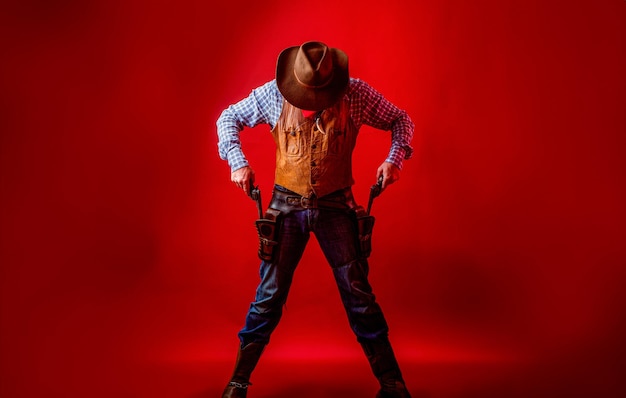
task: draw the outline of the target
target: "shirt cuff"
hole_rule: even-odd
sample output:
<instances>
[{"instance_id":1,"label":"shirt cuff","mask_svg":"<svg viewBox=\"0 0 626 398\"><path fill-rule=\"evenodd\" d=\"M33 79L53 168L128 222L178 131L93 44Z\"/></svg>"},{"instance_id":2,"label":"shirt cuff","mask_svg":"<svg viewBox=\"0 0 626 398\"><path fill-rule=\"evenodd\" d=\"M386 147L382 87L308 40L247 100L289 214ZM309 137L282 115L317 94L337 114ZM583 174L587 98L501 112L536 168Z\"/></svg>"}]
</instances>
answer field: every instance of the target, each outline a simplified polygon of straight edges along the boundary
<instances>
[{"instance_id":1,"label":"shirt cuff","mask_svg":"<svg viewBox=\"0 0 626 398\"><path fill-rule=\"evenodd\" d=\"M403 163L403 159L404 161L406 155L406 151L403 147L397 146L392 146L392 147L385 161L393 164L400 169L402 169Z\"/></svg>"},{"instance_id":2,"label":"shirt cuff","mask_svg":"<svg viewBox=\"0 0 626 398\"><path fill-rule=\"evenodd\" d=\"M248 166L249 164L242 151L234 149L229 151L227 155L227 159L229 167L231 168L231 173L241 168Z\"/></svg>"}]
</instances>

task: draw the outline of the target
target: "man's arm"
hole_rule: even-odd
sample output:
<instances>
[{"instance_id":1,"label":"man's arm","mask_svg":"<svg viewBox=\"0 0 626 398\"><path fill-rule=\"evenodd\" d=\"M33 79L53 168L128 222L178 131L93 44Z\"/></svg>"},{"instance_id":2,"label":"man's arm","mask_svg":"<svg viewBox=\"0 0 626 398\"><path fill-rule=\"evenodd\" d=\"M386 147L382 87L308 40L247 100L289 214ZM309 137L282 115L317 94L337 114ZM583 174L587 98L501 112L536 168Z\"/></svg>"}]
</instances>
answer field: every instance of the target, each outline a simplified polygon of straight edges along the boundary
<instances>
[{"instance_id":1,"label":"man's arm","mask_svg":"<svg viewBox=\"0 0 626 398\"><path fill-rule=\"evenodd\" d=\"M250 166L243 152L239 135L245 127L253 127L260 124L274 125L280 114L282 99L276 87L275 81L271 81L252 91L249 96L224 110L217 121L218 149L220 158L227 161L231 170L231 180L248 195L250 183L254 183L254 171Z\"/></svg>"},{"instance_id":2,"label":"man's arm","mask_svg":"<svg viewBox=\"0 0 626 398\"><path fill-rule=\"evenodd\" d=\"M390 150L386 159L377 170L376 178L383 177L382 190L399 179L404 159L409 159L412 155L414 149L410 146L414 132L414 124L406 112L393 104L389 101L380 93L363 81L357 80L355 85L356 95L359 97L358 102L362 105L360 123L368 125L381 130L391 131L391 145Z\"/></svg>"}]
</instances>

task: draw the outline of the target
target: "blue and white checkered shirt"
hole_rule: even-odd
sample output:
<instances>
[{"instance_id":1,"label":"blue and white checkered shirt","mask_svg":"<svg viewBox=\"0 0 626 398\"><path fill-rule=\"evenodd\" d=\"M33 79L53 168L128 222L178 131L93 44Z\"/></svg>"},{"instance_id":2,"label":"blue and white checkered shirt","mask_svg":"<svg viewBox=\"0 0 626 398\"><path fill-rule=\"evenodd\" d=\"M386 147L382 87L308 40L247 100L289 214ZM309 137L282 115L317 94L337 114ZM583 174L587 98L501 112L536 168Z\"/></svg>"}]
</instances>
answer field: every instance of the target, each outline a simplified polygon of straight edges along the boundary
<instances>
[{"instance_id":1,"label":"blue and white checkered shirt","mask_svg":"<svg viewBox=\"0 0 626 398\"><path fill-rule=\"evenodd\" d=\"M243 153L239 136L244 127L253 127L260 124L267 124L273 129L282 113L283 98L277 87L276 81L273 80L253 90L249 96L224 110L217 121L218 143L219 154L222 159L227 160L232 171L247 166L248 162ZM386 160L400 168L404 159L409 159L414 151L410 145L414 130L414 125L406 112L400 109L386 99L377 91L365 82L352 77L346 94L350 100L350 117L358 130L364 124L382 130L391 131L391 148Z\"/></svg>"}]
</instances>

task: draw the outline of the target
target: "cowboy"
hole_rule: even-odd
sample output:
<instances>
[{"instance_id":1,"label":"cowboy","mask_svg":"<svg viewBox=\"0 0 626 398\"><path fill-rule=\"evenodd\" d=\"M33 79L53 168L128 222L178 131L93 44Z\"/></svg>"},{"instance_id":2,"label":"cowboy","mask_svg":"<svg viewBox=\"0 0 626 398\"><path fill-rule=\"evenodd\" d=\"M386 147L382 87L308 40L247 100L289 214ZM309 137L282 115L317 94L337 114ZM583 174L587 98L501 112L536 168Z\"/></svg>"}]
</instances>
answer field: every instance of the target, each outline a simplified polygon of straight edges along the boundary
<instances>
[{"instance_id":1,"label":"cowboy","mask_svg":"<svg viewBox=\"0 0 626 398\"><path fill-rule=\"evenodd\" d=\"M312 231L315 235L332 269L349 322L381 386L376 398L410 398L388 337L388 326L368 280L369 238L373 221L354 200L351 189L353 182L351 158L359 129L363 124L391 133L391 146L388 156L375 173L383 189L398 180L403 160L410 158L414 125L406 113L391 103L365 82L349 76L347 54L320 42L307 42L284 50L278 56L275 79L253 90L249 96L224 110L217 122L219 155L230 165L232 182L249 195L256 176L242 152L239 134L246 127L268 124L276 144L275 184L269 208L257 224L260 241L259 251L261 280L239 336L240 346L233 376L224 391L222 398L246 398L251 374L281 317L294 273Z\"/></svg>"}]
</instances>

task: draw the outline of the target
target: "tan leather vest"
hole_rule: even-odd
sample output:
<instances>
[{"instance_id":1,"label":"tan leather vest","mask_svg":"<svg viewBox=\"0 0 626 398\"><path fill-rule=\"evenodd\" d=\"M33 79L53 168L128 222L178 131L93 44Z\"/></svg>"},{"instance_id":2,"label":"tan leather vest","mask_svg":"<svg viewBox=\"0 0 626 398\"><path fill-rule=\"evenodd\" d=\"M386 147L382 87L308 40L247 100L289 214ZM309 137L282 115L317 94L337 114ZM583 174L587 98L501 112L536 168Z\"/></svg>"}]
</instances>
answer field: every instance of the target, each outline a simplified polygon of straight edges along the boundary
<instances>
[{"instance_id":1,"label":"tan leather vest","mask_svg":"<svg viewBox=\"0 0 626 398\"><path fill-rule=\"evenodd\" d=\"M346 100L309 118L304 117L301 110L285 101L278 121L272 132L276 145L276 164L275 183L299 194L306 197L314 194L318 197L322 197L337 190L352 186L354 182L352 174L352 154L356 141L357 131L349 116L349 104Z\"/></svg>"}]
</instances>

